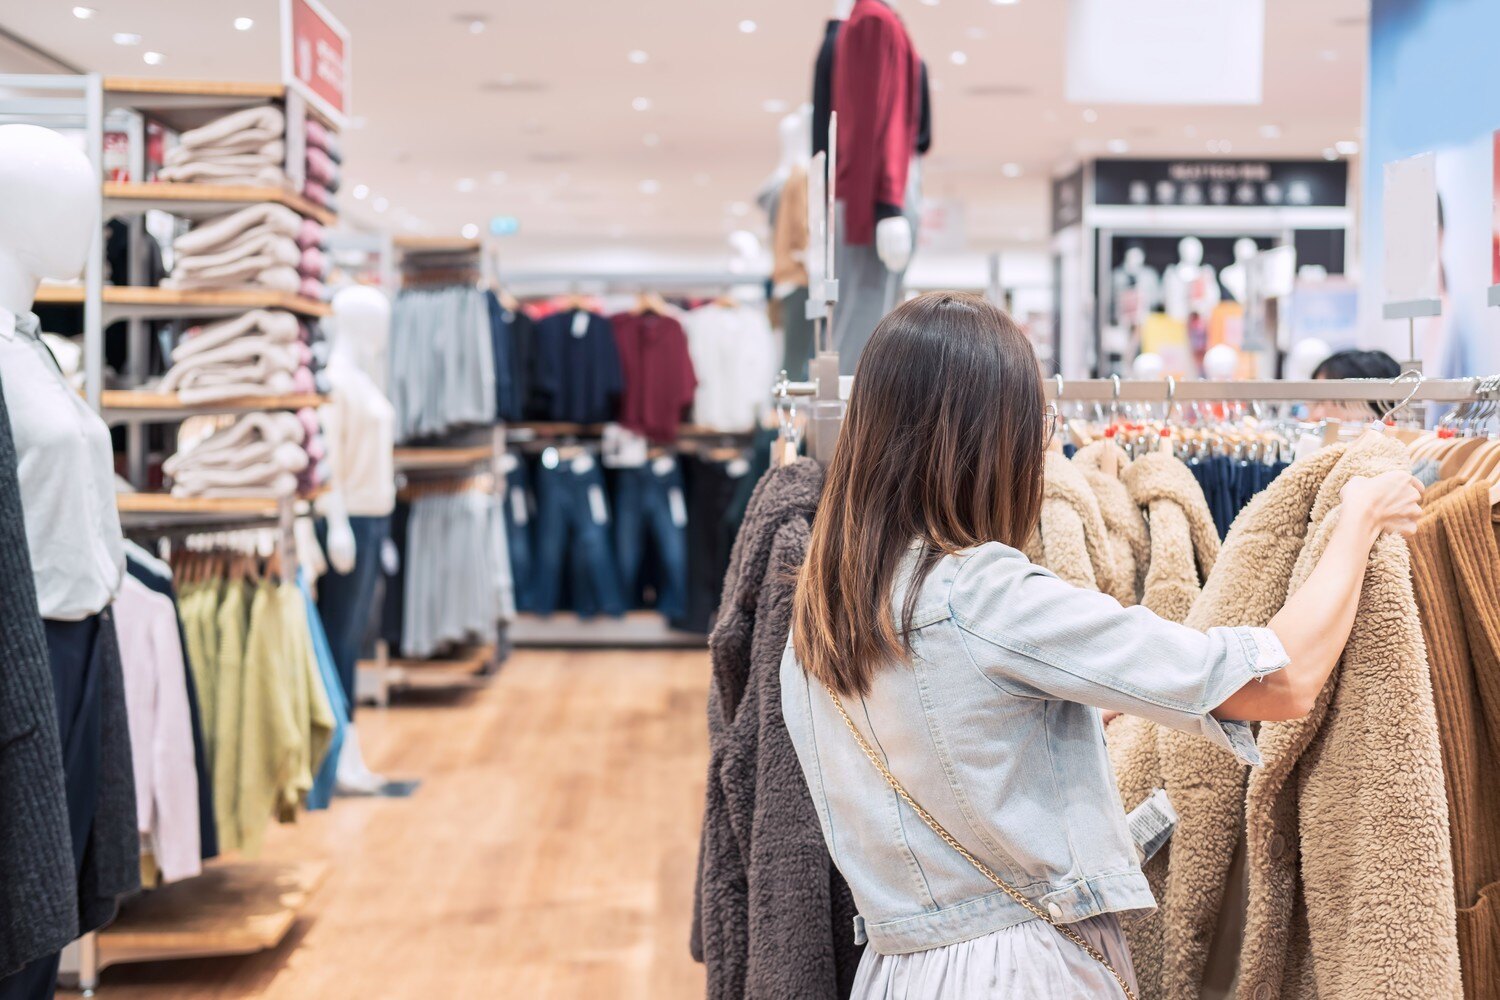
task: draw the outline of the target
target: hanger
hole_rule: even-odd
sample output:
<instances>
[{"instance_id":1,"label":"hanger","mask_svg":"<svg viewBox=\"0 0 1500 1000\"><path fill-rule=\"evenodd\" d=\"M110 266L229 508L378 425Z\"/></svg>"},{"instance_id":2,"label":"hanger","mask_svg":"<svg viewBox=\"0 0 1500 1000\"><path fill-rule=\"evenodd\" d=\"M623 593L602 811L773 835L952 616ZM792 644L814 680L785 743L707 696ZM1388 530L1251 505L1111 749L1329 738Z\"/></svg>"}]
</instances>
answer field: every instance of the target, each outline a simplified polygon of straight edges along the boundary
<instances>
[{"instance_id":1,"label":"hanger","mask_svg":"<svg viewBox=\"0 0 1500 1000\"><path fill-rule=\"evenodd\" d=\"M643 292L638 295L635 311L636 316L649 314L664 316L669 314L670 308L661 295L654 292Z\"/></svg>"},{"instance_id":2,"label":"hanger","mask_svg":"<svg viewBox=\"0 0 1500 1000\"><path fill-rule=\"evenodd\" d=\"M1111 376L1112 382L1112 398L1109 424L1106 428L1105 435L1108 442L1102 453L1101 470L1104 474L1112 478L1118 478L1120 472L1119 465L1119 447L1114 441L1118 430L1116 422L1118 416L1119 400L1122 388L1120 376L1116 374Z\"/></svg>"}]
</instances>

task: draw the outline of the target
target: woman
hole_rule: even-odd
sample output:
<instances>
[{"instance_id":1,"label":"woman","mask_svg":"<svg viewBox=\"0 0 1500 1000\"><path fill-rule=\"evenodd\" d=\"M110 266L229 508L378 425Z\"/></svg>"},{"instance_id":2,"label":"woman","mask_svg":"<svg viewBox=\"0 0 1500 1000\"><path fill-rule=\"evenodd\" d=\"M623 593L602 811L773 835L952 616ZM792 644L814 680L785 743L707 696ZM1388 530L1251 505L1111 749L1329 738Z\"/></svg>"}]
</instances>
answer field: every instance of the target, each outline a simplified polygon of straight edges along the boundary
<instances>
[{"instance_id":1,"label":"woman","mask_svg":"<svg viewBox=\"0 0 1500 1000\"><path fill-rule=\"evenodd\" d=\"M1384 351L1348 349L1334 353L1319 364L1311 376L1316 380L1368 379L1372 378L1393 380L1400 375L1400 365ZM1310 408L1309 415L1314 420L1367 421L1371 415L1379 417L1388 411L1394 403L1330 402L1317 403Z\"/></svg>"},{"instance_id":2,"label":"woman","mask_svg":"<svg viewBox=\"0 0 1500 1000\"><path fill-rule=\"evenodd\" d=\"M861 909L856 932L868 939L853 998L1095 998L1121 995L1134 978L1118 916L1153 909L1106 756L1100 710L1130 713L1203 735L1250 762L1257 758L1246 722L1294 719L1307 714L1349 637L1369 552L1381 531L1413 532L1419 514L1420 485L1404 474L1351 482L1342 492L1343 512L1325 556L1268 628L1192 630L1062 582L1019 551L1038 524L1043 456L1054 424L1030 345L1009 317L976 296L936 292L914 299L884 319L864 352L796 591L793 628L782 666L783 710L832 855ZM918 805L953 839L949 844L917 813Z\"/></svg>"}]
</instances>

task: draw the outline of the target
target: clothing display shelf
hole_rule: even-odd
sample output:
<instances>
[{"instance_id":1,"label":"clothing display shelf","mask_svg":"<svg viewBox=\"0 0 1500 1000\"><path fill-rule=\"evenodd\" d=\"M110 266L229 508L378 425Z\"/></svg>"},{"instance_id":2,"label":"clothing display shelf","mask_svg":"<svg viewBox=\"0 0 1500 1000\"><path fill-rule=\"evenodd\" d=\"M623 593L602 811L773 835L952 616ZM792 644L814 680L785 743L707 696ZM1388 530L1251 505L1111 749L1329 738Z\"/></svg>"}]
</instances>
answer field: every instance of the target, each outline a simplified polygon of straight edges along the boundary
<instances>
[{"instance_id":1,"label":"clothing display shelf","mask_svg":"<svg viewBox=\"0 0 1500 1000\"><path fill-rule=\"evenodd\" d=\"M1068 402L1141 402L1230 401L1253 402L1311 402L1315 401L1460 403L1476 399L1481 381L1477 378L1412 380L1403 376L1399 379L1194 381L1105 379L1064 380L1044 379L1043 388L1049 400Z\"/></svg>"},{"instance_id":2,"label":"clothing display shelf","mask_svg":"<svg viewBox=\"0 0 1500 1000\"><path fill-rule=\"evenodd\" d=\"M321 318L332 315L332 307L326 303L283 292L252 290L198 291L154 287L107 286L102 289L103 325L119 320L210 318L235 316L256 308L283 309L305 316ZM36 302L44 304L84 304L87 293L84 286L44 283L37 293Z\"/></svg>"},{"instance_id":3,"label":"clothing display shelf","mask_svg":"<svg viewBox=\"0 0 1500 1000\"><path fill-rule=\"evenodd\" d=\"M335 225L338 219L335 213L290 190L274 187L228 186L196 183L105 181L103 191L105 215L111 217L153 210L162 211L185 218L199 218L220 215L250 204L273 203L282 205L327 226Z\"/></svg>"},{"instance_id":4,"label":"clothing display shelf","mask_svg":"<svg viewBox=\"0 0 1500 1000\"><path fill-rule=\"evenodd\" d=\"M238 414L258 411L297 410L307 407L316 408L327 402L327 397L314 393L240 397L199 404L183 404L176 395L136 390L105 390L102 395L101 414L110 426L138 423L168 423L184 420L192 416L210 414Z\"/></svg>"}]
</instances>

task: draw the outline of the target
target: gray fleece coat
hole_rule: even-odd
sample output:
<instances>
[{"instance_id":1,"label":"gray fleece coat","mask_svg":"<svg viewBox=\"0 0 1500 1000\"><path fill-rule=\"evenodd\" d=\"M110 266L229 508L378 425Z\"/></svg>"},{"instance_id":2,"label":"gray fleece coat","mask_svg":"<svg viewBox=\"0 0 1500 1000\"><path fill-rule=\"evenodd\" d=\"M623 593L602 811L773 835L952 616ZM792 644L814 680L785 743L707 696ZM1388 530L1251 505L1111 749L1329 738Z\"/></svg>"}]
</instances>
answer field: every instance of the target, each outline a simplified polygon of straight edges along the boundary
<instances>
[{"instance_id":1,"label":"gray fleece coat","mask_svg":"<svg viewBox=\"0 0 1500 1000\"><path fill-rule=\"evenodd\" d=\"M710 758L692 942L693 955L707 965L707 997L711 1000L841 1000L848 996L863 948L854 943L852 896L828 854L815 809L782 716L779 668L790 626L795 575L806 555L812 517L822 488L822 472L815 462L802 458L793 465L770 470L755 489L733 549L718 622L710 639L713 679L709 700Z\"/></svg>"}]
</instances>

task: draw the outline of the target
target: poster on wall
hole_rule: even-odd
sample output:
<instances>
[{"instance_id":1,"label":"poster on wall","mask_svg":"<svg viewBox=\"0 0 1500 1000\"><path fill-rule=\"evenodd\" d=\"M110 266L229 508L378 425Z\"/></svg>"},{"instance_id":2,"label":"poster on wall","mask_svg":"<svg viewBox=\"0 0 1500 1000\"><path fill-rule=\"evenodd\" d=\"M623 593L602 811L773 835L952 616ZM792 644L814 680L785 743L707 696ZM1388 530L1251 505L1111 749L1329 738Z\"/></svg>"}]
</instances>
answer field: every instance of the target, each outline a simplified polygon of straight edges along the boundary
<instances>
[{"instance_id":1,"label":"poster on wall","mask_svg":"<svg viewBox=\"0 0 1500 1000\"><path fill-rule=\"evenodd\" d=\"M1430 152L1386 164L1384 169L1383 218L1385 241L1383 288L1384 316L1388 319L1408 319L1438 315L1440 311L1441 279L1439 260L1439 230L1436 156Z\"/></svg>"},{"instance_id":2,"label":"poster on wall","mask_svg":"<svg viewBox=\"0 0 1500 1000\"><path fill-rule=\"evenodd\" d=\"M347 30L318 0L281 0L282 64L283 83L299 93L320 112L341 128L346 127L349 110L350 78L350 36Z\"/></svg>"}]
</instances>

